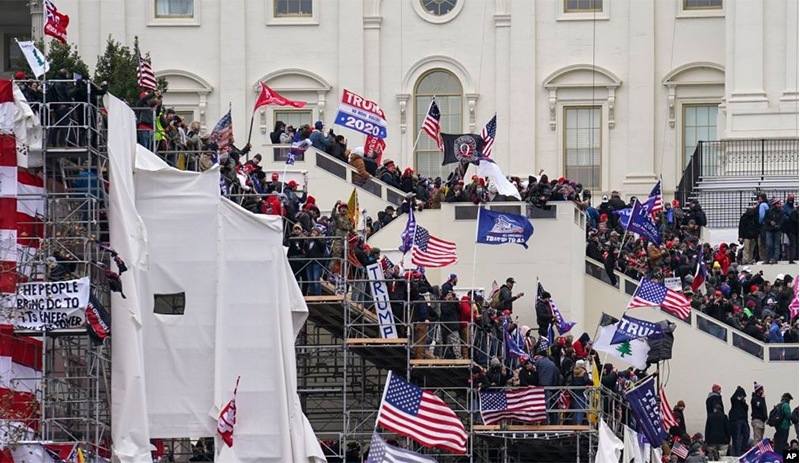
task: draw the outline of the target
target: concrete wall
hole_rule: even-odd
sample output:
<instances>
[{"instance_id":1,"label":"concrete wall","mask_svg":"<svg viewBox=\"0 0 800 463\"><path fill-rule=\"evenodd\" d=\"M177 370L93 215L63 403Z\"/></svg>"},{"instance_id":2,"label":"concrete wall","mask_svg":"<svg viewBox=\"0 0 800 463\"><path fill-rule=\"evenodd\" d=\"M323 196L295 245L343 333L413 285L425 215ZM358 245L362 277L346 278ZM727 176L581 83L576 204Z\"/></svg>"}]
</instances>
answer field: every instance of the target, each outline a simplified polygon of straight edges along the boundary
<instances>
[{"instance_id":1,"label":"concrete wall","mask_svg":"<svg viewBox=\"0 0 800 463\"><path fill-rule=\"evenodd\" d=\"M502 285L509 276L517 281L513 293L524 292L525 296L514 303L514 314L520 317L521 322L535 328L536 324L534 307L538 277L557 303L566 320L577 322L576 332L587 331L583 315L583 268L581 264L584 252L582 214L578 214L578 219L576 224L575 207L567 202L552 206L557 210L556 217L551 219L531 219L534 229L528 250L517 244L494 245L475 245L476 220L455 220L455 208L459 207L447 202L441 210L426 210L416 214L417 222L429 230L432 235L458 243L458 263L441 269L427 269L426 275L431 284L442 284L451 272L459 276L458 286L491 288L493 279ZM406 216L401 216L369 240L369 244L384 249L396 249L400 244L400 235L406 224ZM516 205L520 203L494 203L490 206ZM405 268L413 267L407 254Z\"/></svg>"},{"instance_id":2,"label":"concrete wall","mask_svg":"<svg viewBox=\"0 0 800 463\"><path fill-rule=\"evenodd\" d=\"M83 57L92 67L108 36L129 44L139 35L142 49L151 53L154 69L171 81L167 102L193 112L210 128L231 103L237 139L245 138L257 82L263 80L289 97L308 101L314 117L331 125L342 90L347 88L379 102L386 113L389 129L387 155L403 166L413 165L415 87L420 77L432 69L446 69L456 75L463 89L461 129L476 132L496 113L499 122L493 156L508 174L530 174L542 168L557 178L564 170L564 106L601 105L602 184L596 190L621 189L625 195L647 193L658 176L663 176L665 194L670 195L682 173L682 107L691 103L721 104L718 136L797 136L797 2L793 0L726 0L722 10L683 11L682 0L636 1L608 0L598 13L564 13L562 1L459 1L452 13L438 18L422 11L418 0L313 0L314 19L271 19L272 0L196 0L194 19L155 19L153 1L129 0L80 1L61 0L58 7L71 16L69 39L78 44ZM275 108L266 108L256 116L255 144L267 143ZM341 127L353 147L362 144L364 137Z\"/></svg>"},{"instance_id":3,"label":"concrete wall","mask_svg":"<svg viewBox=\"0 0 800 463\"><path fill-rule=\"evenodd\" d=\"M651 308L639 308L627 312L629 316L651 321L669 320L677 324L672 358L662 368L668 398L672 407L680 399L686 403L685 415L689 434L697 432L705 433L705 399L713 384L721 384L726 413L730 406L730 397L740 384L751 395L754 380L764 385L769 409L777 403L784 392L794 393L800 389L797 362L765 362L698 329L671 318L662 312ZM618 318L622 315L630 296L591 276L585 275L585 317L587 325L596 326L603 311ZM628 368L624 363L613 361L618 368ZM769 429L769 438L775 430Z\"/></svg>"}]
</instances>

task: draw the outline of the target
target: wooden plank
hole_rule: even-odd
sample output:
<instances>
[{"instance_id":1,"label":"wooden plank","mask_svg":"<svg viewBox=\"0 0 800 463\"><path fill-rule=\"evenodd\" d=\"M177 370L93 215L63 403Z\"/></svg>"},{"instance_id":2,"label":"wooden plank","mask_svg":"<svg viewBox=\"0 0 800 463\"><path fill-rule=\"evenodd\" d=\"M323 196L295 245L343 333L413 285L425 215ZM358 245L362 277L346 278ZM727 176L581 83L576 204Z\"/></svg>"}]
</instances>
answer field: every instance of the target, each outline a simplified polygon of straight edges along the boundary
<instances>
[{"instance_id":1,"label":"wooden plank","mask_svg":"<svg viewBox=\"0 0 800 463\"><path fill-rule=\"evenodd\" d=\"M310 296L304 296L305 301L308 303L341 303L344 299L344 295L318 295L316 296L312 295Z\"/></svg>"},{"instance_id":2,"label":"wooden plank","mask_svg":"<svg viewBox=\"0 0 800 463\"><path fill-rule=\"evenodd\" d=\"M348 338L347 340L348 344L359 345L375 345L398 346L406 346L408 342L407 338L390 339L374 338Z\"/></svg>"},{"instance_id":3,"label":"wooden plank","mask_svg":"<svg viewBox=\"0 0 800 463\"><path fill-rule=\"evenodd\" d=\"M413 359L409 361L413 367L439 367L446 366L469 367L472 362L468 359Z\"/></svg>"},{"instance_id":4,"label":"wooden plank","mask_svg":"<svg viewBox=\"0 0 800 463\"><path fill-rule=\"evenodd\" d=\"M514 431L519 432L526 431L549 432L566 432L589 431L592 429L589 425L507 425L504 429L499 425L477 425L473 425L473 430L477 432L484 431Z\"/></svg>"}]
</instances>

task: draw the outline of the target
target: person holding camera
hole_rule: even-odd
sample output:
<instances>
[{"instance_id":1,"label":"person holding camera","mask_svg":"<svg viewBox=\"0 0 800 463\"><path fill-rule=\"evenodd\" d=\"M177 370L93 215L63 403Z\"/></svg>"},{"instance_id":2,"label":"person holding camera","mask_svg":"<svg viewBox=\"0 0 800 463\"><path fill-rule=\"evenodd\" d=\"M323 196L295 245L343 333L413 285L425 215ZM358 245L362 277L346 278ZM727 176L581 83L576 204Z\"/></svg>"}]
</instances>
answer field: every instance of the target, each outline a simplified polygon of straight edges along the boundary
<instances>
[{"instance_id":1,"label":"person holding camera","mask_svg":"<svg viewBox=\"0 0 800 463\"><path fill-rule=\"evenodd\" d=\"M314 123L314 128L309 137L314 148L324 152L328 152L328 150L335 142L334 134L332 129L328 131L327 137L323 132L324 126L323 121L319 120Z\"/></svg>"}]
</instances>

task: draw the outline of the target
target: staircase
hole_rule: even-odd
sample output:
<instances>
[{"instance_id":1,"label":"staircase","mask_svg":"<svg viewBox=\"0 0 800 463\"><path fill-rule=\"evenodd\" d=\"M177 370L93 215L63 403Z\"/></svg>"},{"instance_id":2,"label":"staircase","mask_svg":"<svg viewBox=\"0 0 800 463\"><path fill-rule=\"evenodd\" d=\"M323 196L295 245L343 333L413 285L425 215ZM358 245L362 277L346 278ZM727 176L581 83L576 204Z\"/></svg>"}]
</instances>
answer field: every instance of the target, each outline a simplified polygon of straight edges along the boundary
<instances>
[{"instance_id":1,"label":"staircase","mask_svg":"<svg viewBox=\"0 0 800 463\"><path fill-rule=\"evenodd\" d=\"M694 309L688 320L681 320L666 312L653 308L642 308L628 311L627 315L650 321L668 320L677 325L672 357L661 370L669 372L665 378L667 394L672 404L683 399L687 405L685 413L689 435L703 431L706 416L704 402L712 384L722 384L724 397L728 398L739 384L751 392L753 380L765 385L768 401L776 404L782 392L798 390L797 362L799 353L797 344L765 344ZM637 282L617 272L617 286L610 285L602 263L586 258L585 263L585 317L588 326L594 320L599 320L602 311L616 317L620 316L637 287ZM765 278L772 278L771 272L788 272L797 266L773 266L765 267Z\"/></svg>"},{"instance_id":2,"label":"staircase","mask_svg":"<svg viewBox=\"0 0 800 463\"><path fill-rule=\"evenodd\" d=\"M737 228L740 215L755 201L758 193L783 200L790 193L798 194L798 139L747 139L699 142L675 192L675 197L684 205L690 201L697 200L705 211L709 228Z\"/></svg>"}]
</instances>

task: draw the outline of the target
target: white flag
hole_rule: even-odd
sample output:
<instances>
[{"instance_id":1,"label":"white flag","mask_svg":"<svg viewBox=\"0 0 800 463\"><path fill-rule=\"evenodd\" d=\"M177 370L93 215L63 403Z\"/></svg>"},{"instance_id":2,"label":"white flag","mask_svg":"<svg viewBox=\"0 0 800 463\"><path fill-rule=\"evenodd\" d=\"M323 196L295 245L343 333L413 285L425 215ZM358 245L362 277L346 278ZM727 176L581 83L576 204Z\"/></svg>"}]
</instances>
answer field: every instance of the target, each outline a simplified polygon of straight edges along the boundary
<instances>
[{"instance_id":1,"label":"white flag","mask_svg":"<svg viewBox=\"0 0 800 463\"><path fill-rule=\"evenodd\" d=\"M49 71L50 67L50 63L46 58L41 51L36 48L33 42L29 41L18 41L17 43L24 55L32 71L37 78Z\"/></svg>"},{"instance_id":2,"label":"white flag","mask_svg":"<svg viewBox=\"0 0 800 463\"><path fill-rule=\"evenodd\" d=\"M637 339L617 344L612 345L611 341L616 330L616 324L600 327L598 334L593 346L596 351L607 353L639 369L645 369L650 348L647 342L641 339Z\"/></svg>"},{"instance_id":3,"label":"white flag","mask_svg":"<svg viewBox=\"0 0 800 463\"><path fill-rule=\"evenodd\" d=\"M618 463L621 451L624 447L623 443L601 418L598 430L598 442L597 453L595 459L595 463Z\"/></svg>"},{"instance_id":4,"label":"white flag","mask_svg":"<svg viewBox=\"0 0 800 463\"><path fill-rule=\"evenodd\" d=\"M649 446L645 451L645 445L637 432L625 425L623 425L624 431L624 444L623 463L644 463L649 460Z\"/></svg>"},{"instance_id":5,"label":"white flag","mask_svg":"<svg viewBox=\"0 0 800 463\"><path fill-rule=\"evenodd\" d=\"M494 161L486 158L480 158L477 173L479 177L489 177L496 186L498 194L515 197L519 200L521 197L519 192L513 184L505 177L500 168Z\"/></svg>"}]
</instances>

